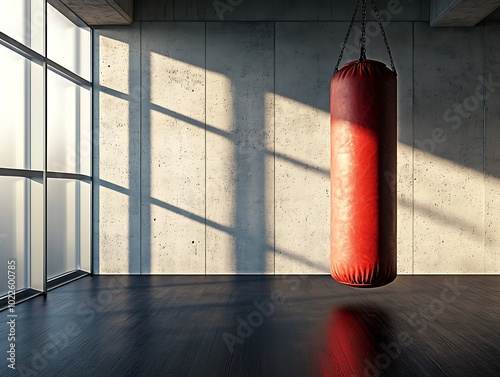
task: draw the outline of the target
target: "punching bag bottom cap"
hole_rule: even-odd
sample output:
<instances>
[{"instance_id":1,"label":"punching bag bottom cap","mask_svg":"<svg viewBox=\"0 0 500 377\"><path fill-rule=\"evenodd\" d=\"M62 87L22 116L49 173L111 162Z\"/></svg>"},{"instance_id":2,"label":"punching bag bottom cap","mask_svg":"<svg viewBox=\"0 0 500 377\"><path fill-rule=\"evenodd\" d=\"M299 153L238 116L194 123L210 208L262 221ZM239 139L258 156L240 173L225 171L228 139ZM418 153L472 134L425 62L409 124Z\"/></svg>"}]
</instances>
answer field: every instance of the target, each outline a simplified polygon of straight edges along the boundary
<instances>
[{"instance_id":1,"label":"punching bag bottom cap","mask_svg":"<svg viewBox=\"0 0 500 377\"><path fill-rule=\"evenodd\" d=\"M396 190L397 144L397 86L396 73L381 62L370 60L349 62L334 75L331 84L331 262L331 275L337 282L354 287L377 287L385 285L393 281L397 274L396 233L396 211L397 207Z\"/></svg>"}]
</instances>

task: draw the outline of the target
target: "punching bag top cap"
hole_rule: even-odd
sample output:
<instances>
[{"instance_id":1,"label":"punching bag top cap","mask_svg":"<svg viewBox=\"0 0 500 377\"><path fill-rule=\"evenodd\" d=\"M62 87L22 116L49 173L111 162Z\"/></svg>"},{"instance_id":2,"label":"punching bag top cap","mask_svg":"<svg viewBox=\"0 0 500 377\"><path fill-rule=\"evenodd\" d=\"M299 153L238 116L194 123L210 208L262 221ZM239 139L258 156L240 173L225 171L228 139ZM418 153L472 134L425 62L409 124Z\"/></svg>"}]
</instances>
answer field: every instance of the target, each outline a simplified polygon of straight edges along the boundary
<instances>
[{"instance_id":1,"label":"punching bag top cap","mask_svg":"<svg viewBox=\"0 0 500 377\"><path fill-rule=\"evenodd\" d=\"M387 67L384 63L377 61L367 59L369 60L357 61L353 61L344 65L334 76L333 79L339 79L353 77L371 77L375 76L378 77L391 76L396 77L396 73Z\"/></svg>"}]
</instances>

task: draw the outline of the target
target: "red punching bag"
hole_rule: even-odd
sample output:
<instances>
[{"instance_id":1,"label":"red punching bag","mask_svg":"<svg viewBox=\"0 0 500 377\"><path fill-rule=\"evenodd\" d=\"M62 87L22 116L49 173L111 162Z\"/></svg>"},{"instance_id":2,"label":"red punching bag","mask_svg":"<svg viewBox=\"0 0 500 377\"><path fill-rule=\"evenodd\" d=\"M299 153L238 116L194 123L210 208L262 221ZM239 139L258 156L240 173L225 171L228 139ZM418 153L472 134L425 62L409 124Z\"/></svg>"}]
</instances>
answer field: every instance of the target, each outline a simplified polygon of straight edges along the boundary
<instances>
[{"instance_id":1,"label":"red punching bag","mask_svg":"<svg viewBox=\"0 0 500 377\"><path fill-rule=\"evenodd\" d=\"M395 69L391 70L383 63L365 59L364 38L362 35L361 59L347 64L334 75L331 84L331 260L331 275L339 283L357 287L377 287L393 282L397 273L396 236L396 215L397 203L395 181L397 163L397 83ZM366 8L366 0L362 4Z\"/></svg>"}]
</instances>

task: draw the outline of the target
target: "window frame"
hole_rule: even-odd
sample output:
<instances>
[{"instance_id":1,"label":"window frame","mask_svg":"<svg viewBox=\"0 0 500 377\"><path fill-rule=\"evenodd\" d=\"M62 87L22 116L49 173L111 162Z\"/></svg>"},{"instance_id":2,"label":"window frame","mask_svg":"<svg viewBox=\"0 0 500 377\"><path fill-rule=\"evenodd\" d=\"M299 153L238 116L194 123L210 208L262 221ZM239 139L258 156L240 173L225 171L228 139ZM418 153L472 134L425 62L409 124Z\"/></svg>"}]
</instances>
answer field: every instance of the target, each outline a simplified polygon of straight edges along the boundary
<instances>
[{"instance_id":1,"label":"window frame","mask_svg":"<svg viewBox=\"0 0 500 377\"><path fill-rule=\"evenodd\" d=\"M83 21L68 8L57 0L43 0L43 55L1 31L0 32L0 45L18 54L29 61L41 65L43 72L43 97L39 100L43 102L43 138L40 142L43 150L43 170L38 170L28 169L10 168L0 167L0 177L11 177L24 178L42 183L43 191L41 207L43 208L42 226L43 254L34 256L42 263L38 267L39 281L35 282L28 276L28 287L16 291L16 304L39 295L46 295L48 291L76 279L92 274L93 266L93 211L93 186L92 182L93 170L93 110L94 106L93 91L93 71L92 67L94 36L93 29ZM82 182L90 185L90 208L89 241L90 249L88 265L90 271L76 270L67 272L49 279L47 274L48 242L48 179L62 179ZM49 71L90 92L90 130L89 175L72 173L58 172L48 170L48 136L48 83L47 79ZM48 21L47 17L49 4L78 27L86 29L90 32L90 41L89 46L90 63L89 81L47 57ZM28 273L32 275L34 261L30 248L32 234L26 230L27 260L23 262ZM2 296L0 300L0 311L7 308L7 296ZM27 223L32 221L30 211L26 211ZM25 200L30 208L32 198L27 196ZM31 142L25 135L24 145L29 146ZM78 249L79 258L82 257Z\"/></svg>"}]
</instances>

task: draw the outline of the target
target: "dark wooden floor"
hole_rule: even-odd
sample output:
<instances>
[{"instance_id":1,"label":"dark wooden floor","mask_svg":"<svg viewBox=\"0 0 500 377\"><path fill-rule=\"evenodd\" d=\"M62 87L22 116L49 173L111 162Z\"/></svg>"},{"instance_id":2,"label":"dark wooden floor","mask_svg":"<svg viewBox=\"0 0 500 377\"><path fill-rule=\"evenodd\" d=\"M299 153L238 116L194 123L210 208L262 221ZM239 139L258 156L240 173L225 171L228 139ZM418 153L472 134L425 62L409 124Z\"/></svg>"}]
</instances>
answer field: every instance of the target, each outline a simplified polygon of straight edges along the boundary
<instances>
[{"instance_id":1,"label":"dark wooden floor","mask_svg":"<svg viewBox=\"0 0 500 377\"><path fill-rule=\"evenodd\" d=\"M348 377L399 376L468 376L473 377L500 376L500 276L402 276L389 286L371 290L362 290L341 286L326 276L298 277L213 276L133 277L98 276L85 278L50 292L47 298L39 297L17 306L17 371L7 369L7 361L2 357L0 376L82 377L87 376L217 376L344 376ZM1 349L4 356L7 346L6 313L1 314Z\"/></svg>"}]
</instances>

